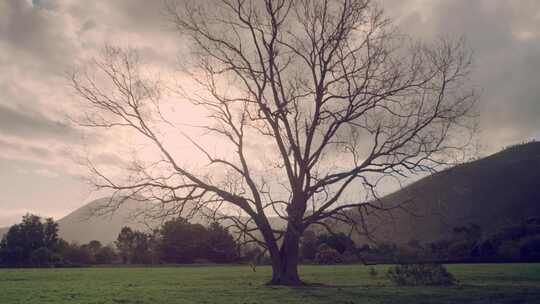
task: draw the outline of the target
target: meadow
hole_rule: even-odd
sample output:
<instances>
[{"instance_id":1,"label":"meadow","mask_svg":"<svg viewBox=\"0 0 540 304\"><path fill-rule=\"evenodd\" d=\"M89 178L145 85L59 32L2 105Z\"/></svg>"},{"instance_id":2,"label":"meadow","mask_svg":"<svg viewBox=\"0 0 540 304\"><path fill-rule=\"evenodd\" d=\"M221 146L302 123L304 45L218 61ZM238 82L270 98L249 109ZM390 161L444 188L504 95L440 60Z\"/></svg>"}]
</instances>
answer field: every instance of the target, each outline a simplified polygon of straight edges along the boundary
<instances>
[{"instance_id":1,"label":"meadow","mask_svg":"<svg viewBox=\"0 0 540 304\"><path fill-rule=\"evenodd\" d=\"M295 288L264 286L265 281L270 277L270 267L257 267L255 273L248 266L200 266L137 268L120 267L116 268L28 269L0 269L0 304L84 303L93 304L126 303L142 304L153 303L313 303L540 303L540 264L466 264L447 266L460 282L453 287L399 287L390 283L385 276L388 266L375 266L377 275L370 274L370 267L358 265L320 266L301 266L302 277L306 282L321 283L325 285Z\"/></svg>"}]
</instances>

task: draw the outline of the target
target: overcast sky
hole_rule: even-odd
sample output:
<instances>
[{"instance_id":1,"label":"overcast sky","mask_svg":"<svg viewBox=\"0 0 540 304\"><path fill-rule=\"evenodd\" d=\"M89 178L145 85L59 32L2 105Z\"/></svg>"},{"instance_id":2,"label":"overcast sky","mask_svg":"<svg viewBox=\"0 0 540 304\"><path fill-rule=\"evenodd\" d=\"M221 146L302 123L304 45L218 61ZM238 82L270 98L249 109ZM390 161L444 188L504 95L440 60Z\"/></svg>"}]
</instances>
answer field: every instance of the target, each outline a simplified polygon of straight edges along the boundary
<instances>
[{"instance_id":1,"label":"overcast sky","mask_svg":"<svg viewBox=\"0 0 540 304\"><path fill-rule=\"evenodd\" d=\"M145 59L165 68L174 67L183 44L168 25L162 13L162 2L147 0L97 0L91 1L69 0L0 0L0 190L0 226L14 223L27 211L58 218L84 204L92 195L80 178L82 171L73 161L74 155L91 146L107 152L108 138L88 137L66 123L65 112L73 106L71 93L65 75L80 61L90 56L105 43L135 46L140 49ZM474 53L475 65L473 77L474 85L480 89L480 127L479 140L482 154L488 154L499 150L504 146L540 137L540 0L385 0L382 4L401 30L412 36L428 40L441 36L463 36ZM103 152L102 161L118 161L113 156Z\"/></svg>"}]
</instances>

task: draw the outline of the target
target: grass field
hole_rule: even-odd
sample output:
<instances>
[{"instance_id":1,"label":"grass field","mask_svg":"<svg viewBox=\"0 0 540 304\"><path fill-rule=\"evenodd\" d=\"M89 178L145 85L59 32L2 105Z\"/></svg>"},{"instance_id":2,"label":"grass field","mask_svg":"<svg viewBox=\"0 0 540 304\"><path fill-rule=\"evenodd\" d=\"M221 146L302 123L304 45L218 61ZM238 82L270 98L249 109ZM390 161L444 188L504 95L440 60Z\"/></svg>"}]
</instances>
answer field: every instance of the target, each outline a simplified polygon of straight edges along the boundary
<instances>
[{"instance_id":1,"label":"grass field","mask_svg":"<svg viewBox=\"0 0 540 304\"><path fill-rule=\"evenodd\" d=\"M175 268L92 268L70 269L34 269L0 270L0 304L19 303L23 304L64 303L208 303L352 303L540 303L540 264L480 264L476 265L450 265L449 269L461 283L453 287L397 287L388 282L384 276L387 266L376 266L378 274L375 278L369 275L369 266L305 266L301 268L302 278L309 282L325 283L325 287L311 287L293 288L264 286L264 282L270 277L269 267L258 267L255 273L248 267L238 266L179 267Z\"/></svg>"}]
</instances>

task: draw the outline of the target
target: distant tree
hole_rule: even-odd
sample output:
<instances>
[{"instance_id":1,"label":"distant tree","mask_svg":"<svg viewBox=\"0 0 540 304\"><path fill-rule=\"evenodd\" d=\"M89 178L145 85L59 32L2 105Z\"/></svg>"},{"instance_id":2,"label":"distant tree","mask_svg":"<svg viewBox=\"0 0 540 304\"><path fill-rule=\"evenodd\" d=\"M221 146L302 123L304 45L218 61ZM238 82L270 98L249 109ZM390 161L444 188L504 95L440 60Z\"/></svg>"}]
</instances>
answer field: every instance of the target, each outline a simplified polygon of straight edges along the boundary
<instances>
[{"instance_id":1,"label":"distant tree","mask_svg":"<svg viewBox=\"0 0 540 304\"><path fill-rule=\"evenodd\" d=\"M150 233L148 234L149 254L148 252L149 257L149 261L150 260L152 264L157 264L161 262L161 238L160 231L159 229L155 229Z\"/></svg>"},{"instance_id":2,"label":"distant tree","mask_svg":"<svg viewBox=\"0 0 540 304\"><path fill-rule=\"evenodd\" d=\"M323 234L318 236L319 244L325 244L334 249L341 254L348 250L353 251L355 250L355 244L353 240L349 236L344 233L340 233L328 234Z\"/></svg>"},{"instance_id":3,"label":"distant tree","mask_svg":"<svg viewBox=\"0 0 540 304\"><path fill-rule=\"evenodd\" d=\"M7 247L5 243L6 243L5 237L0 240L0 266L6 265L7 263L7 252L5 248Z\"/></svg>"},{"instance_id":4,"label":"distant tree","mask_svg":"<svg viewBox=\"0 0 540 304\"><path fill-rule=\"evenodd\" d=\"M485 237L476 244L472 251L472 256L478 261L537 261L536 254L537 256L537 240L540 239L540 220L536 218L531 218L520 222L506 225L500 228L492 234Z\"/></svg>"},{"instance_id":5,"label":"distant tree","mask_svg":"<svg viewBox=\"0 0 540 304\"><path fill-rule=\"evenodd\" d=\"M11 226L4 238L0 243L0 254L3 256L0 259L4 264L12 266L27 265L31 265L35 262L39 262L40 265L48 262L43 260L46 257L52 258L54 250L57 250L58 240L58 225L51 218L47 219L43 222L39 216L28 214L22 217L22 223ZM39 249L33 258L33 253Z\"/></svg>"},{"instance_id":6,"label":"distant tree","mask_svg":"<svg viewBox=\"0 0 540 304\"><path fill-rule=\"evenodd\" d=\"M197 258L201 257L203 252L209 252L208 243L209 237L206 228L199 224L190 224L185 218L180 218L168 221L162 226L160 231L161 239L161 249L162 259L168 263L193 263Z\"/></svg>"},{"instance_id":7,"label":"distant tree","mask_svg":"<svg viewBox=\"0 0 540 304\"><path fill-rule=\"evenodd\" d=\"M471 253L472 257L473 257L478 261L491 261L496 260L497 251L498 247L498 243L494 242L492 239L488 239L481 242L474 247Z\"/></svg>"},{"instance_id":8,"label":"distant tree","mask_svg":"<svg viewBox=\"0 0 540 304\"><path fill-rule=\"evenodd\" d=\"M218 263L225 263L234 261L238 258L237 245L232 236L223 226L216 222L215 222L210 225L207 231L208 235L207 239L208 245L207 244L208 250L206 258L213 262Z\"/></svg>"},{"instance_id":9,"label":"distant tree","mask_svg":"<svg viewBox=\"0 0 540 304\"><path fill-rule=\"evenodd\" d=\"M153 248L152 235L139 231L135 231L128 227L123 227L117 238L115 243L119 253L119 255L123 263L128 264L148 264L153 261L152 256Z\"/></svg>"},{"instance_id":10,"label":"distant tree","mask_svg":"<svg viewBox=\"0 0 540 304\"><path fill-rule=\"evenodd\" d=\"M319 247L316 255L315 260L318 264L324 264L328 265L341 263L343 261L342 258L341 254L336 250L328 245L323 243Z\"/></svg>"},{"instance_id":11,"label":"distant tree","mask_svg":"<svg viewBox=\"0 0 540 304\"><path fill-rule=\"evenodd\" d=\"M97 253L102 247L102 243L96 240L92 240L86 245L88 248L92 253L93 254Z\"/></svg>"},{"instance_id":12,"label":"distant tree","mask_svg":"<svg viewBox=\"0 0 540 304\"><path fill-rule=\"evenodd\" d=\"M70 245L68 242L63 239L59 238L55 246L55 247L54 251L58 259L58 261L56 264L60 266L66 264L65 257L65 253L69 247Z\"/></svg>"},{"instance_id":13,"label":"distant tree","mask_svg":"<svg viewBox=\"0 0 540 304\"><path fill-rule=\"evenodd\" d=\"M101 243L100 242L96 240L93 240L89 242L89 243L81 245L81 249L84 250L88 252L90 256L90 264L92 264L96 263L95 256L96 258L96 255L102 247Z\"/></svg>"},{"instance_id":14,"label":"distant tree","mask_svg":"<svg viewBox=\"0 0 540 304\"><path fill-rule=\"evenodd\" d=\"M131 262L131 257L134 247L134 234L131 228L127 227L123 227L120 232L115 243L119 253L119 255L123 263L126 264Z\"/></svg>"},{"instance_id":15,"label":"distant tree","mask_svg":"<svg viewBox=\"0 0 540 304\"><path fill-rule=\"evenodd\" d=\"M152 264L152 246L151 235L143 232L137 231L133 231L133 245L131 255L131 263L140 264Z\"/></svg>"},{"instance_id":16,"label":"distant tree","mask_svg":"<svg viewBox=\"0 0 540 304\"><path fill-rule=\"evenodd\" d=\"M249 244L243 244L241 247L241 256L242 260L249 263L253 266L259 265L261 260L264 253L260 246L259 246L247 243Z\"/></svg>"},{"instance_id":17,"label":"distant tree","mask_svg":"<svg viewBox=\"0 0 540 304\"><path fill-rule=\"evenodd\" d=\"M310 230L306 230L303 234L300 245L301 258L304 260L312 261L315 259L319 245L320 245L319 239L317 237L316 233Z\"/></svg>"},{"instance_id":18,"label":"distant tree","mask_svg":"<svg viewBox=\"0 0 540 304\"><path fill-rule=\"evenodd\" d=\"M117 258L117 255L114 249L110 246L104 246L99 249L95 254L95 262L98 264L110 264L114 262Z\"/></svg>"},{"instance_id":19,"label":"distant tree","mask_svg":"<svg viewBox=\"0 0 540 304\"><path fill-rule=\"evenodd\" d=\"M62 252L63 260L64 264L68 266L79 266L92 264L94 261L92 254L87 246L80 246L76 243L67 244L64 248Z\"/></svg>"},{"instance_id":20,"label":"distant tree","mask_svg":"<svg viewBox=\"0 0 540 304\"><path fill-rule=\"evenodd\" d=\"M44 240L43 240L45 248L52 249L56 246L58 245L59 238L58 237L58 233L59 229L58 227L58 223L54 222L52 218L46 218L45 221L43 231L44 229Z\"/></svg>"},{"instance_id":21,"label":"distant tree","mask_svg":"<svg viewBox=\"0 0 540 304\"><path fill-rule=\"evenodd\" d=\"M40 247L32 252L30 256L30 265L39 267L48 266L53 266L55 262L59 262L59 257L52 251L46 247Z\"/></svg>"},{"instance_id":22,"label":"distant tree","mask_svg":"<svg viewBox=\"0 0 540 304\"><path fill-rule=\"evenodd\" d=\"M520 256L522 261L535 262L540 262L540 234L537 235L526 237L520 240Z\"/></svg>"},{"instance_id":23,"label":"distant tree","mask_svg":"<svg viewBox=\"0 0 540 304\"><path fill-rule=\"evenodd\" d=\"M238 259L238 246L233 237L224 227L217 223L213 223L207 228L199 224L192 224L183 218L177 218L164 223L161 228L156 230L151 233L146 233L135 231L128 227L124 227L119 234L115 243L118 250L118 255L123 263L139 263L143 264L164 262L167 263L192 263L198 260L205 260L218 263L226 263L234 261ZM112 252L106 250L108 254Z\"/></svg>"},{"instance_id":24,"label":"distant tree","mask_svg":"<svg viewBox=\"0 0 540 304\"><path fill-rule=\"evenodd\" d=\"M502 241L498 247L497 252L497 256L501 261L508 262L516 262L520 260L520 242L517 240L507 239Z\"/></svg>"},{"instance_id":25,"label":"distant tree","mask_svg":"<svg viewBox=\"0 0 540 304\"><path fill-rule=\"evenodd\" d=\"M482 236L482 230L480 226L476 224L471 223L466 226L456 227L452 230L454 238L461 241L471 242L475 242L479 240Z\"/></svg>"},{"instance_id":26,"label":"distant tree","mask_svg":"<svg viewBox=\"0 0 540 304\"><path fill-rule=\"evenodd\" d=\"M375 248L375 252L385 259L387 261L396 262L396 258L398 253L398 249L397 245L392 243L387 242L383 242L378 244Z\"/></svg>"}]
</instances>

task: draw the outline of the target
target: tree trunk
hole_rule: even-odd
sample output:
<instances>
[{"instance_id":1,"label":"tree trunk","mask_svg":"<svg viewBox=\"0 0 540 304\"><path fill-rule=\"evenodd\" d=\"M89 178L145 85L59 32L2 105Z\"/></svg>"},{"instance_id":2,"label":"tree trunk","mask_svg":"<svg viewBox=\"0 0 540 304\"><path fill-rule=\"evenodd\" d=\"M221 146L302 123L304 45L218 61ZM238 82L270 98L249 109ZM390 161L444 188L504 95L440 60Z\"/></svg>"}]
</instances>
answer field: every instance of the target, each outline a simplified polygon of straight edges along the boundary
<instances>
[{"instance_id":1,"label":"tree trunk","mask_svg":"<svg viewBox=\"0 0 540 304\"><path fill-rule=\"evenodd\" d=\"M299 233L290 228L288 228L284 238L283 243L279 251L280 252L270 252L272 256L272 280L267 284L270 285L300 286L304 284L301 280L298 273L299 253L299 242L300 238Z\"/></svg>"}]
</instances>

